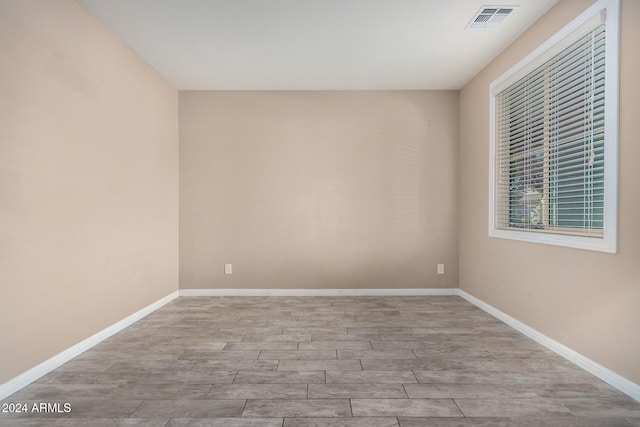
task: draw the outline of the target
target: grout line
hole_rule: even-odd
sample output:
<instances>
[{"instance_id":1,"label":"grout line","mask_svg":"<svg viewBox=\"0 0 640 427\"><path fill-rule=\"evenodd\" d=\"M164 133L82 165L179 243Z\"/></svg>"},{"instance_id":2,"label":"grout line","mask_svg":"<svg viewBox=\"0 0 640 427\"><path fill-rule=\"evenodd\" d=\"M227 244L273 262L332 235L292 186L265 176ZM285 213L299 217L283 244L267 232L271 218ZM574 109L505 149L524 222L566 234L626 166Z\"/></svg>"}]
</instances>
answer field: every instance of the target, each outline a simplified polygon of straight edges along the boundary
<instances>
[{"instance_id":1,"label":"grout line","mask_svg":"<svg viewBox=\"0 0 640 427\"><path fill-rule=\"evenodd\" d=\"M142 399L144 400L141 400L140 404L136 406L136 408L132 411L131 412L130 414L129 412L129 417L138 410L146 400Z\"/></svg>"},{"instance_id":2,"label":"grout line","mask_svg":"<svg viewBox=\"0 0 640 427\"><path fill-rule=\"evenodd\" d=\"M206 399L207 399L209 394L211 394L211 392L212 392L215 385L215 383L212 383L210 388L208 392L206 393L205 398Z\"/></svg>"},{"instance_id":3,"label":"grout line","mask_svg":"<svg viewBox=\"0 0 640 427\"><path fill-rule=\"evenodd\" d=\"M402 385L404 391L407 398L410 399L406 390L405 384L403 382Z\"/></svg>"},{"instance_id":4,"label":"grout line","mask_svg":"<svg viewBox=\"0 0 640 427\"><path fill-rule=\"evenodd\" d=\"M451 399L458 409L463 416L464 417L466 418L466 416L459 406L455 399Z\"/></svg>"}]
</instances>

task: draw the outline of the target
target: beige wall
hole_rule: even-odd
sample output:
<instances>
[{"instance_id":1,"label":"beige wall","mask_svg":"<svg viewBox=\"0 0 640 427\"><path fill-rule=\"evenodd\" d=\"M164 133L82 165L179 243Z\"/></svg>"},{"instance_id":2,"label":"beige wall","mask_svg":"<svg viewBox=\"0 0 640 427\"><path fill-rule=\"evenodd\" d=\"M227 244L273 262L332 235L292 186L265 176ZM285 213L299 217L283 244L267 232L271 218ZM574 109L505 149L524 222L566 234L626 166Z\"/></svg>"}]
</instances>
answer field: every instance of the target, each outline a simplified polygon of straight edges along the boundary
<instances>
[{"instance_id":1,"label":"beige wall","mask_svg":"<svg viewBox=\"0 0 640 427\"><path fill-rule=\"evenodd\" d=\"M496 78L588 7L592 1L564 0L552 9L461 90L460 106L459 207L460 280L461 288L530 326L635 382L640 384L640 312L638 305L640 298L640 224L638 217L640 210L640 168L636 165L640 155L638 140L640 133L640 86L638 82L640 27L640 1L628 0L622 2L620 97L620 131L619 254L610 254L487 238L488 208L488 162L489 84Z\"/></svg>"},{"instance_id":2,"label":"beige wall","mask_svg":"<svg viewBox=\"0 0 640 427\"><path fill-rule=\"evenodd\" d=\"M457 287L456 175L458 92L232 92L180 91L180 288L382 288ZM436 276L436 263L446 263L446 275ZM233 263L234 275L224 275L224 263Z\"/></svg>"},{"instance_id":3,"label":"beige wall","mask_svg":"<svg viewBox=\"0 0 640 427\"><path fill-rule=\"evenodd\" d=\"M177 289L177 91L73 1L1 0L0 5L0 357L0 384Z\"/></svg>"}]
</instances>

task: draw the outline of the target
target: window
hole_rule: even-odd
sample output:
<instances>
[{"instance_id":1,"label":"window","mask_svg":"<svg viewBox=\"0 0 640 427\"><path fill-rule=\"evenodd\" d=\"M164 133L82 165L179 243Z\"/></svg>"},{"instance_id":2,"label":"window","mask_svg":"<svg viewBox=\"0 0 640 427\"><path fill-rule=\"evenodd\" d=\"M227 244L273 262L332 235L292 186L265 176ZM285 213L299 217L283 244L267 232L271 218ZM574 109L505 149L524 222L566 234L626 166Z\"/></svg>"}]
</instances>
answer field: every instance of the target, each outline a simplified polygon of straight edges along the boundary
<instances>
[{"instance_id":1,"label":"window","mask_svg":"<svg viewBox=\"0 0 640 427\"><path fill-rule=\"evenodd\" d=\"M489 236L608 252L617 252L617 142L619 5L617 0L600 0L530 55L491 84L491 124L490 223Z\"/></svg>"}]
</instances>

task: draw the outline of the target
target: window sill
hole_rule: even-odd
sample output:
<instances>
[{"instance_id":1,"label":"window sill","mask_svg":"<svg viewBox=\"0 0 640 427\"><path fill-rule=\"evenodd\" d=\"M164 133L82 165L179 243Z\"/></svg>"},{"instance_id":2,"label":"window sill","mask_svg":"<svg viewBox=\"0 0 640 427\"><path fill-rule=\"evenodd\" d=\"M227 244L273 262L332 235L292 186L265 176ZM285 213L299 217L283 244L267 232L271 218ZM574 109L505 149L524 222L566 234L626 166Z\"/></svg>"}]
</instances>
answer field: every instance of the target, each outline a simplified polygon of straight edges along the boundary
<instances>
[{"instance_id":1,"label":"window sill","mask_svg":"<svg viewBox=\"0 0 640 427\"><path fill-rule=\"evenodd\" d=\"M612 236L597 237L575 236L540 232L536 232L513 230L507 230L491 228L489 231L489 237L520 241L524 242L541 244L601 252L610 253L617 253L617 246L615 240Z\"/></svg>"}]
</instances>

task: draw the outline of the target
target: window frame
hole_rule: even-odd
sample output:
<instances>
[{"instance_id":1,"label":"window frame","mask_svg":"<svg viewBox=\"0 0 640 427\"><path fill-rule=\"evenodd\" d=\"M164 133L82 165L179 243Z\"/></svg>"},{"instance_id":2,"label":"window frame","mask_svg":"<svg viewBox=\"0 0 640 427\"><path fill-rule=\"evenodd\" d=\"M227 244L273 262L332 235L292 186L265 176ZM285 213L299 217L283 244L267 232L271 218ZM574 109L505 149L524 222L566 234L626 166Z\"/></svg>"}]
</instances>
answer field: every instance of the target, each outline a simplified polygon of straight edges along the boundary
<instances>
[{"instance_id":1,"label":"window frame","mask_svg":"<svg viewBox=\"0 0 640 427\"><path fill-rule=\"evenodd\" d=\"M599 0L532 52L491 83L489 97L489 126L490 156L489 167L489 237L499 238L611 253L617 253L618 215L618 150L619 80L620 0ZM603 234L597 237L566 234L553 233L542 230L531 230L498 228L496 222L496 197L498 193L496 185L496 153L497 149L496 128L496 96L504 87L516 81L556 54L566 42L568 38L601 12L606 11L605 67L604 172L604 199Z\"/></svg>"}]
</instances>

